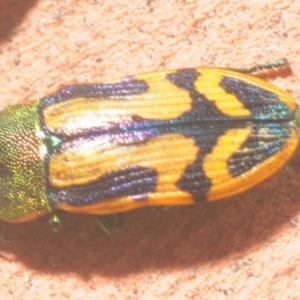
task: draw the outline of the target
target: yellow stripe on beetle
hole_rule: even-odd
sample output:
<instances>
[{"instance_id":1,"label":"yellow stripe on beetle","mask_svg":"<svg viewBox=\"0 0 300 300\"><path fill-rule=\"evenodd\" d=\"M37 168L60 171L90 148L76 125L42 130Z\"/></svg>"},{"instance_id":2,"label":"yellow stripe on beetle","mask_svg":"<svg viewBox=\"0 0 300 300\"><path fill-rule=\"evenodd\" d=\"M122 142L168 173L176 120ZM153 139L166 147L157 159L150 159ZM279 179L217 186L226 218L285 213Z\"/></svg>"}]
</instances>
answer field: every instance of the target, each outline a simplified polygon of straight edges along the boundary
<instances>
[{"instance_id":1,"label":"yellow stripe on beetle","mask_svg":"<svg viewBox=\"0 0 300 300\"><path fill-rule=\"evenodd\" d=\"M252 133L247 129L239 129L239 132L232 130L219 138L218 144L214 148L211 154L207 156L203 164L206 175L212 180L212 188L208 191L207 196L208 201L218 200L244 191L262 181L270 176L283 166L284 163L291 157L298 145L299 137L295 131L291 131L291 136L286 142L281 151L260 163L256 167L251 169L242 176L232 177L228 171L227 162L231 154L239 150L238 140L243 141ZM235 140L233 144L229 141Z\"/></svg>"}]
</instances>

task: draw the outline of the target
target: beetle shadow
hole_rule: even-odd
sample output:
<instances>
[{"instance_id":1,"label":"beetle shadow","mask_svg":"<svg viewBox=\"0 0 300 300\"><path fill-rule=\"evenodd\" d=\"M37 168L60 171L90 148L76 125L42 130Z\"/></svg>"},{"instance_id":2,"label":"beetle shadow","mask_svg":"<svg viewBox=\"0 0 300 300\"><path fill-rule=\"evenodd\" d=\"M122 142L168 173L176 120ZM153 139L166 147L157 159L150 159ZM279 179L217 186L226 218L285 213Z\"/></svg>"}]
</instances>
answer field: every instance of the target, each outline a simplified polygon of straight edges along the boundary
<instances>
[{"instance_id":1,"label":"beetle shadow","mask_svg":"<svg viewBox=\"0 0 300 300\"><path fill-rule=\"evenodd\" d=\"M87 279L90 275L96 273L105 277L116 277L143 271L180 269L188 267L199 266L220 260L233 255L243 255L254 247L258 247L262 242L266 243L279 231L285 226L292 226L292 220L300 210L300 203L298 199L299 189L300 153L299 149L292 160L278 173L255 188L241 195L235 196L229 200L189 207L174 207L165 212L148 209L141 209L127 213L125 227L118 233L111 236L107 235L98 228L94 217L68 214L61 231L53 233L46 218L22 224L11 224L2 222L3 233L6 238L15 240L0 243L2 257L7 255L14 254L17 260L21 261L28 267L42 272L57 273L73 272Z\"/></svg>"},{"instance_id":2,"label":"beetle shadow","mask_svg":"<svg viewBox=\"0 0 300 300\"><path fill-rule=\"evenodd\" d=\"M37 4L38 0L0 0L0 43L5 40L12 38L14 34L14 30L20 25L28 12Z\"/></svg>"}]
</instances>

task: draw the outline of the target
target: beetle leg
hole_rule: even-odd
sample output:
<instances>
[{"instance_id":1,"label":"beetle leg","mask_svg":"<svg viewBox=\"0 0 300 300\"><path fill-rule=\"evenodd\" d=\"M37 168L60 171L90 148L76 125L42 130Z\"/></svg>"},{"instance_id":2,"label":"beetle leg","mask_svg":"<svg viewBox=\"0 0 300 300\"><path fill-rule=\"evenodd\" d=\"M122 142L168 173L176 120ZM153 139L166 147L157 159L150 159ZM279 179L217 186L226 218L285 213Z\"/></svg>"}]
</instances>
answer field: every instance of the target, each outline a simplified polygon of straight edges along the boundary
<instances>
[{"instance_id":1,"label":"beetle leg","mask_svg":"<svg viewBox=\"0 0 300 300\"><path fill-rule=\"evenodd\" d=\"M124 214L120 214L122 213L118 214L105 215L97 216L97 218L96 218L99 225L104 232L110 235L119 232L122 227L123 227L124 221Z\"/></svg>"},{"instance_id":2,"label":"beetle leg","mask_svg":"<svg viewBox=\"0 0 300 300\"><path fill-rule=\"evenodd\" d=\"M62 213L55 213L57 214L53 214L49 221L49 223L54 233L55 232L56 232L60 230L63 222L63 218Z\"/></svg>"}]
</instances>

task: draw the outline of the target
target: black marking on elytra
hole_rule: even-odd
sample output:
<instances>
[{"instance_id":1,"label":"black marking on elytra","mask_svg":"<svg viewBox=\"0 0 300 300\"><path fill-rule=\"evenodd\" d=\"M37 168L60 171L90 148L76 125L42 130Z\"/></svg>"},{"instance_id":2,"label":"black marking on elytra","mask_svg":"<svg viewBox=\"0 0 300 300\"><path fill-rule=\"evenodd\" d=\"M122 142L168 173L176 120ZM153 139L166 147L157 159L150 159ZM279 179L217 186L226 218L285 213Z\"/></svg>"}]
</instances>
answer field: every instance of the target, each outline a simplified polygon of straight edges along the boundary
<instances>
[{"instance_id":1,"label":"black marking on elytra","mask_svg":"<svg viewBox=\"0 0 300 300\"><path fill-rule=\"evenodd\" d=\"M195 89L194 84L200 74L196 69L181 69L183 70L179 70L176 72L171 74L167 74L166 77L167 81L168 80L178 87L185 89L189 91L194 91Z\"/></svg>"},{"instance_id":2,"label":"black marking on elytra","mask_svg":"<svg viewBox=\"0 0 300 300\"><path fill-rule=\"evenodd\" d=\"M173 124L185 124L185 126L181 126L181 131L177 126L177 132L182 131L182 134L193 139L200 150L193 164L187 166L183 174L176 184L179 189L186 191L193 195L195 201L200 202L206 200L206 193L211 189L211 181L206 175L203 169L203 161L206 155L211 152L216 143L219 136L223 135L227 128L231 128L231 124L228 123L232 118L222 113L216 106L214 102L208 100L202 92L195 89L195 82L201 74L195 69L186 69L184 70L180 70L175 73L166 75L166 79L170 80L174 84L180 88L186 89L190 94L192 101L192 107L190 111L184 113L179 117L173 120ZM217 122L223 120L222 124Z\"/></svg>"},{"instance_id":3,"label":"black marking on elytra","mask_svg":"<svg viewBox=\"0 0 300 300\"><path fill-rule=\"evenodd\" d=\"M125 169L111 172L105 175L93 182L81 185L63 188L57 188L49 185L48 190L49 199L53 205L64 204L70 205L75 207L86 206L100 202L127 196L132 197L133 200L140 201L147 199L147 194L155 191L156 184L158 175L156 170L139 166L133 166Z\"/></svg>"},{"instance_id":4,"label":"black marking on elytra","mask_svg":"<svg viewBox=\"0 0 300 300\"><path fill-rule=\"evenodd\" d=\"M75 98L80 98L80 97L92 100L95 99L115 99L119 101L121 99L125 101L131 96L136 95L147 92L149 87L145 80L138 80L133 77L127 77L118 82L114 83L96 84L76 84L64 86L60 90L55 93L51 95L41 99L41 109L50 105L53 104L69 100Z\"/></svg>"},{"instance_id":5,"label":"black marking on elytra","mask_svg":"<svg viewBox=\"0 0 300 300\"><path fill-rule=\"evenodd\" d=\"M262 124L255 126L253 125L252 133L250 135L240 148L240 149L231 156L228 161L228 170L232 177L237 177L248 172L263 162L267 160L273 156L280 151L285 144L290 135L290 125L287 121L286 123L274 123Z\"/></svg>"},{"instance_id":6,"label":"black marking on elytra","mask_svg":"<svg viewBox=\"0 0 300 300\"><path fill-rule=\"evenodd\" d=\"M220 85L226 92L232 94L239 99L251 113L251 116L246 118L253 121L251 122L252 132L240 149L233 154L228 161L228 170L232 177L237 177L248 172L264 161L268 159L281 150L290 134L290 120L294 120L294 112L284 103L280 101L277 94L266 90L255 85L232 77L223 76L221 80Z\"/></svg>"},{"instance_id":7,"label":"black marking on elytra","mask_svg":"<svg viewBox=\"0 0 300 300\"><path fill-rule=\"evenodd\" d=\"M196 69L184 69L171 74L166 74L166 79L168 80L178 87L187 90L190 94L192 101L192 107L190 111L185 112L179 117L173 120L173 123L184 123L209 122L228 121L233 119L233 118L221 112L217 107L214 102L208 100L201 92L196 89L194 84L201 75Z\"/></svg>"},{"instance_id":8,"label":"black marking on elytra","mask_svg":"<svg viewBox=\"0 0 300 300\"><path fill-rule=\"evenodd\" d=\"M245 118L255 120L294 120L294 112L286 104L279 100L278 96L276 93L268 91L254 84L248 83L239 79L223 76L220 82L220 86L227 92L235 96L239 101L243 103L246 108L251 112L251 116Z\"/></svg>"},{"instance_id":9,"label":"black marking on elytra","mask_svg":"<svg viewBox=\"0 0 300 300\"><path fill-rule=\"evenodd\" d=\"M187 166L184 172L181 177L176 184L179 189L186 191L193 195L195 201L197 202L206 201L206 194L211 188L211 181L206 175L203 169L203 161L206 155L211 152L216 143L219 136L223 135L226 130L223 126L220 126L220 124L216 124L213 126L204 123L200 128L196 123L188 128L182 129L183 135L193 139L198 148L200 149L197 156L195 160L191 165Z\"/></svg>"}]
</instances>

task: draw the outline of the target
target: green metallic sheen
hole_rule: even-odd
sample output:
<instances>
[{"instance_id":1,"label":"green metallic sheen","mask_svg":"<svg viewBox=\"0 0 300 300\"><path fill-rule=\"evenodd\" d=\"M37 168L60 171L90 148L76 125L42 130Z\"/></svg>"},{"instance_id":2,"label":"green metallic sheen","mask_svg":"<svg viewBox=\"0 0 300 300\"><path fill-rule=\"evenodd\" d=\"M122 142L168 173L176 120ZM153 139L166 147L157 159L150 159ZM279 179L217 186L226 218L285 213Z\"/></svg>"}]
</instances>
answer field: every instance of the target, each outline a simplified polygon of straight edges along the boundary
<instances>
[{"instance_id":1,"label":"green metallic sheen","mask_svg":"<svg viewBox=\"0 0 300 300\"><path fill-rule=\"evenodd\" d=\"M53 231L53 232L57 232L61 229L62 225L62 219L58 214L54 214L49 221L49 223Z\"/></svg>"},{"instance_id":2,"label":"green metallic sheen","mask_svg":"<svg viewBox=\"0 0 300 300\"><path fill-rule=\"evenodd\" d=\"M49 135L48 140L47 138L48 142L48 145L52 148L56 148L58 147L62 144L62 140L58 137L54 135Z\"/></svg>"},{"instance_id":3,"label":"green metallic sheen","mask_svg":"<svg viewBox=\"0 0 300 300\"><path fill-rule=\"evenodd\" d=\"M47 149L44 143L45 137L41 128L38 109L39 102L38 100L28 105L18 105L8 108L0 113L0 213L0 219L13 222L26 221L48 213L52 210L47 200L46 185L45 158L47 154Z\"/></svg>"}]
</instances>

